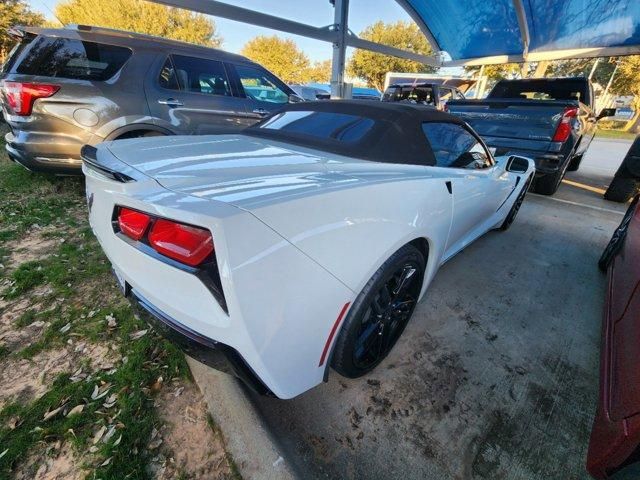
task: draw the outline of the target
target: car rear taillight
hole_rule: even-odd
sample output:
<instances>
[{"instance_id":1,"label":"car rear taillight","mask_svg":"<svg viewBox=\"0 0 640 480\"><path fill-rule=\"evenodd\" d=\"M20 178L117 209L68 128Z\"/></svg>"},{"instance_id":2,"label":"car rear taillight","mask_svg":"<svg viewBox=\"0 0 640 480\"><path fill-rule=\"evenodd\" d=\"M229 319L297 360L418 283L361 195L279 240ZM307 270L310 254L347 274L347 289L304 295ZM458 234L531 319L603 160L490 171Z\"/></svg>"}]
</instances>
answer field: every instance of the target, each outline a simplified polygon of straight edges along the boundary
<instances>
[{"instance_id":1,"label":"car rear taillight","mask_svg":"<svg viewBox=\"0 0 640 480\"><path fill-rule=\"evenodd\" d=\"M214 250L212 235L208 230L179 223L163 219L158 219L154 224L149 234L149 243L156 251L173 259L191 266L196 266L202 263Z\"/></svg>"},{"instance_id":2,"label":"car rear taillight","mask_svg":"<svg viewBox=\"0 0 640 480\"><path fill-rule=\"evenodd\" d=\"M214 251L213 239L210 231L204 228L189 225L162 218L158 218L152 215L125 207L116 207L117 230L131 239L150 245L156 252L189 266L195 267L200 265L211 256Z\"/></svg>"},{"instance_id":3,"label":"car rear taillight","mask_svg":"<svg viewBox=\"0 0 640 480\"><path fill-rule=\"evenodd\" d=\"M38 99L52 97L60 88L61 86L49 84L15 82L5 81L3 84L3 89L9 106L16 116L27 116L31 114L34 102Z\"/></svg>"},{"instance_id":4,"label":"car rear taillight","mask_svg":"<svg viewBox=\"0 0 640 480\"><path fill-rule=\"evenodd\" d=\"M571 119L577 117L579 109L576 107L566 107L563 112L561 120L556 130L552 139L553 142L559 142L563 143L569 138L572 128L571 123Z\"/></svg>"},{"instance_id":5,"label":"car rear taillight","mask_svg":"<svg viewBox=\"0 0 640 480\"><path fill-rule=\"evenodd\" d=\"M127 236L137 241L143 237L151 221L151 216L141 212L127 208L121 207L118 213L118 224L121 231Z\"/></svg>"}]
</instances>

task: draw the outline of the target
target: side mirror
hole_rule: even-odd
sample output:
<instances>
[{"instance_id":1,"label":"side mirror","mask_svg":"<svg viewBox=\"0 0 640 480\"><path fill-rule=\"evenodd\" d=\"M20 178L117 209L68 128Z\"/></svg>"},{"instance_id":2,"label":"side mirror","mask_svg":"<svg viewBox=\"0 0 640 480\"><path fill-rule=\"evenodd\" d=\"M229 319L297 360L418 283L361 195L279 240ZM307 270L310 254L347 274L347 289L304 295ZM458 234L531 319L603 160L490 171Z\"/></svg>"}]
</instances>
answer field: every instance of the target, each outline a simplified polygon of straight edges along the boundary
<instances>
[{"instance_id":1,"label":"side mirror","mask_svg":"<svg viewBox=\"0 0 640 480\"><path fill-rule=\"evenodd\" d=\"M288 99L288 103L298 103L306 101L301 97L296 94L289 94Z\"/></svg>"},{"instance_id":2,"label":"side mirror","mask_svg":"<svg viewBox=\"0 0 640 480\"><path fill-rule=\"evenodd\" d=\"M529 161L526 157L512 156L508 159L505 170L509 172L523 174L528 170L529 166Z\"/></svg>"},{"instance_id":3,"label":"side mirror","mask_svg":"<svg viewBox=\"0 0 640 480\"><path fill-rule=\"evenodd\" d=\"M616 114L617 109L615 108L605 108L600 111L600 112L597 117L597 120L608 117L614 117Z\"/></svg>"}]
</instances>

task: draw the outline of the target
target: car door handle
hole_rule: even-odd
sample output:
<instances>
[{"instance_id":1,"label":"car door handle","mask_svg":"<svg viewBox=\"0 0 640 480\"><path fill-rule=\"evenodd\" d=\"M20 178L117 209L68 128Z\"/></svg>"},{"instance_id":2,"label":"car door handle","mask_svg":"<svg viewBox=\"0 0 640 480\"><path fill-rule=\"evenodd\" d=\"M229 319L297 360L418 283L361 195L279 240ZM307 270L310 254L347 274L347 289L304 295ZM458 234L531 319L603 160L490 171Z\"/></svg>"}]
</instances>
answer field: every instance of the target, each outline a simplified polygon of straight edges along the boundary
<instances>
[{"instance_id":1,"label":"car door handle","mask_svg":"<svg viewBox=\"0 0 640 480\"><path fill-rule=\"evenodd\" d=\"M183 106L183 103L178 100L173 98L168 98L170 99L162 100L158 100L159 105L160 104L165 105L172 107L176 107Z\"/></svg>"},{"instance_id":2,"label":"car door handle","mask_svg":"<svg viewBox=\"0 0 640 480\"><path fill-rule=\"evenodd\" d=\"M258 108L251 111L255 114L257 114L261 116L266 116L269 112L266 110L262 108Z\"/></svg>"}]
</instances>

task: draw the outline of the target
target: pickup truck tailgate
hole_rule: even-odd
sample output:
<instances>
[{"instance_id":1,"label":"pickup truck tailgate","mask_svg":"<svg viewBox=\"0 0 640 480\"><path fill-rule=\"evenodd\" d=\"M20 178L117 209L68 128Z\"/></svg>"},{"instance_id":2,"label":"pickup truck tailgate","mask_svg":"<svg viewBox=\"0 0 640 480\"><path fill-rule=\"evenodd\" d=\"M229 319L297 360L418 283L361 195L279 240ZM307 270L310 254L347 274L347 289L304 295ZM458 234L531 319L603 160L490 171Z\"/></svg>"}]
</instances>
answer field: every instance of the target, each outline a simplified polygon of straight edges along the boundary
<instances>
[{"instance_id":1,"label":"pickup truck tailgate","mask_svg":"<svg viewBox=\"0 0 640 480\"><path fill-rule=\"evenodd\" d=\"M525 100L503 99L493 99L491 100L459 100L449 101L447 105L449 112L464 119L480 135L490 147L525 150L548 151L554 134L563 114L565 108L574 104L568 101Z\"/></svg>"}]
</instances>

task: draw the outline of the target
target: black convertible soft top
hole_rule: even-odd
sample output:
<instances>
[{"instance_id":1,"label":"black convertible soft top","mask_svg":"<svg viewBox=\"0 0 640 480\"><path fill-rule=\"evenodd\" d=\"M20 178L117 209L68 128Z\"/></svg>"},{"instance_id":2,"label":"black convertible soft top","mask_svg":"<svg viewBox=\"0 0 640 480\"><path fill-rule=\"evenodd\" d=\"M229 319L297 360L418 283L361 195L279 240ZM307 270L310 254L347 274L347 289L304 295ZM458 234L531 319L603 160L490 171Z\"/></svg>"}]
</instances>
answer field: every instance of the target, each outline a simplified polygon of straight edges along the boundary
<instances>
[{"instance_id":1,"label":"black convertible soft top","mask_svg":"<svg viewBox=\"0 0 640 480\"><path fill-rule=\"evenodd\" d=\"M458 117L423 106L375 101L331 100L290 104L256 124L244 130L244 134L293 144L346 156L379 162L424 165L435 165L435 157L422 128L423 122L444 122L465 125Z\"/></svg>"}]
</instances>

